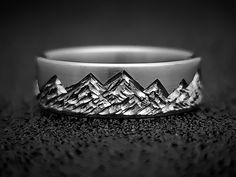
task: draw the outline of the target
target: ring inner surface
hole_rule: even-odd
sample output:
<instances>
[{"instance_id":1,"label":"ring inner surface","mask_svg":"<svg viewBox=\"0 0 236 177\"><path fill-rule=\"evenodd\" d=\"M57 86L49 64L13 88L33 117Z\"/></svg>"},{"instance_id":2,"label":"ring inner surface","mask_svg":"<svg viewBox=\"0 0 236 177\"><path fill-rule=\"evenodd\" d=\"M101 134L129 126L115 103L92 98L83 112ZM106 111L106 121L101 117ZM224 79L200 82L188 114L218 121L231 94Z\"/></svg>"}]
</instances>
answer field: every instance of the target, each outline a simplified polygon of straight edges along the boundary
<instances>
[{"instance_id":1,"label":"ring inner surface","mask_svg":"<svg viewBox=\"0 0 236 177\"><path fill-rule=\"evenodd\" d=\"M193 57L193 53L188 51L183 50L163 48L153 47L77 47L79 48L58 49L49 51L44 54L46 58L51 60L68 61L72 62L91 63L147 63L153 63L166 62L184 60L189 59Z\"/></svg>"}]
</instances>

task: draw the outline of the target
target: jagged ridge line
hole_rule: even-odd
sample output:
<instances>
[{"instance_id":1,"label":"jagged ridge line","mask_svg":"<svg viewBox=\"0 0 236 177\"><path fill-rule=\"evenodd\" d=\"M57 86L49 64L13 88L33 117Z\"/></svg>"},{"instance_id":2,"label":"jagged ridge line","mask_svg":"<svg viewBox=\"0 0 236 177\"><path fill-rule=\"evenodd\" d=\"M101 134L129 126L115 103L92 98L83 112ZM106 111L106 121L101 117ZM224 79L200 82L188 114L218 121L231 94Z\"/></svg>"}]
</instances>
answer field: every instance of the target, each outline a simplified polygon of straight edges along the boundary
<instances>
[{"instance_id":1,"label":"jagged ridge line","mask_svg":"<svg viewBox=\"0 0 236 177\"><path fill-rule=\"evenodd\" d=\"M159 79L157 79L155 80L149 85L145 88L137 81L132 77L124 70L116 74L109 79L103 84L94 74L90 73L87 75L82 79L78 82L67 87L64 87L63 83L61 81L62 85L68 93L72 90L69 89L72 88L81 84L85 79L87 77L90 75L96 79L99 83L100 84L106 89L104 92L106 91L110 91L106 88L106 85L109 83L107 82L116 76L116 75L121 74L124 72L128 74L128 76L130 76L132 80L139 84L141 87L142 88L143 88L142 92L149 88L153 83L157 80L159 81L161 85L162 86L161 88L160 86L161 90L163 86L164 89L166 90L164 86ZM60 82L61 80L56 76L58 75L55 75L53 76L41 87L40 92L41 94L41 92L46 85L48 85L49 81L51 81L53 77L54 78L56 77ZM187 83L185 80L186 79L182 79L180 83L182 82ZM171 94L166 91L168 93L167 97ZM189 85L188 83L186 87Z\"/></svg>"},{"instance_id":2,"label":"jagged ridge line","mask_svg":"<svg viewBox=\"0 0 236 177\"><path fill-rule=\"evenodd\" d=\"M89 74L76 84L75 84L71 86L68 87L71 88L72 88L71 92L73 93L73 86L78 85L76 86L80 86L82 82L88 80L85 78L93 78L102 86L103 86L104 91L102 91L104 92L100 94L102 94L108 91L109 92L110 90L105 88L104 84L103 84L91 73ZM112 78L116 78L114 79L113 79L114 81L118 79L117 78L120 78L116 76L125 73L127 76L126 72L123 71L118 73L110 79L111 80ZM187 84L185 80L184 79L179 83L182 84L185 89L188 85L189 85L191 84ZM61 95L65 95L69 93L64 93L66 94L61 94L56 97L60 97ZM135 81L131 76L130 78L128 74L129 79L132 79L130 80ZM51 78L45 85L49 84L49 81L53 80ZM150 95L145 93L144 94L149 98ZM143 110L142 106L139 110ZM158 84L158 88L161 89L161 88ZM144 91L141 91L138 87L137 89L142 92ZM128 98L132 97L128 95L127 98ZM146 89L150 86L153 84L150 84ZM106 108L110 107L108 106L103 109L104 110ZM88 111L91 108L87 108ZM195 75L198 74L197 71ZM61 82L58 78L55 79L57 79ZM193 79L192 81L189 83L192 83ZM137 81L136 82L140 85ZM107 100L106 100L106 101L110 102ZM61 85L63 86L62 83ZM135 84L134 86L136 87ZM120 102L121 103L124 101ZM112 107L112 104L111 105Z\"/></svg>"},{"instance_id":3,"label":"jagged ridge line","mask_svg":"<svg viewBox=\"0 0 236 177\"><path fill-rule=\"evenodd\" d=\"M72 90L69 89L75 87L73 86L77 86L81 85L82 82L86 80L87 77L91 76L95 78L95 80L99 82L99 84L101 84L104 88L104 92L102 94L106 92L110 92L108 91L110 90L105 87L107 83L107 82L104 84L91 73L90 73L87 75L82 79L78 82L70 86L66 87L64 87L63 83L62 85L65 89L68 92L57 96L55 97L58 97L62 95L68 95L70 97L72 93L70 92L73 92L73 88ZM42 89L46 87L47 86L49 82L53 79L57 79L62 83L59 78L55 75L53 76L51 77L53 78L50 78L48 82L40 89L40 94ZM157 79L155 80L150 84L150 85L145 88L142 92L149 88L156 80L158 80L161 85L159 86L158 86L163 92L163 87L166 90L162 83ZM190 84L187 84L187 83L183 78L180 83L180 84L183 83L184 87L184 88L188 88L186 87ZM128 74L126 71L121 71L123 72L120 72L116 74L109 79L108 78L108 82L110 80L119 74L127 73ZM131 77L131 79L135 81L141 86L138 82L129 75L127 75ZM172 92L166 96L164 97L168 97L171 93L174 93ZM146 95L148 95L145 92L143 93ZM175 90L174 88L173 92Z\"/></svg>"}]
</instances>

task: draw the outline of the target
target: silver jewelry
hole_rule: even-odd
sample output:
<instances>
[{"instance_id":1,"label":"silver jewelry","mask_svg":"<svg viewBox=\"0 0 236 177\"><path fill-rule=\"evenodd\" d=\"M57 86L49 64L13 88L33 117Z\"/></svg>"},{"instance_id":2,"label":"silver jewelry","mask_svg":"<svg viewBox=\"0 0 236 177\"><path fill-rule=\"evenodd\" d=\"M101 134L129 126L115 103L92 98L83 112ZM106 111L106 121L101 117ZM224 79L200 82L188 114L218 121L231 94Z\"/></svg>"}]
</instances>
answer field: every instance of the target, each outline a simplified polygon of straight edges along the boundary
<instances>
[{"instance_id":1,"label":"silver jewelry","mask_svg":"<svg viewBox=\"0 0 236 177\"><path fill-rule=\"evenodd\" d=\"M199 69L201 58L195 56L189 51L165 48L150 47L118 46L102 46L98 47L84 47L64 49L59 49L46 52L43 57L37 57L38 75L38 85L40 89L38 96L39 103L42 108L60 113L71 114L80 116L96 117L117 116L128 117L133 116L138 117L157 116L189 110L198 106L202 101L202 86L200 78Z\"/></svg>"}]
</instances>

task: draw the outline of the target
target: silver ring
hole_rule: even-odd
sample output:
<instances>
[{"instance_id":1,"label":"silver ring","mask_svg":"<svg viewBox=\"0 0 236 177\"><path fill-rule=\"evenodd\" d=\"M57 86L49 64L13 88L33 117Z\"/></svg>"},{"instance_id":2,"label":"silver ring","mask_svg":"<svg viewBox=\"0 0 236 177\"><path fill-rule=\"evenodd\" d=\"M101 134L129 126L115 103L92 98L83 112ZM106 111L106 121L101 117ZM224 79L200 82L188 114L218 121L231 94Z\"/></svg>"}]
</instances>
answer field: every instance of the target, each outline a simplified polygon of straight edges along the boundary
<instances>
[{"instance_id":1,"label":"silver ring","mask_svg":"<svg viewBox=\"0 0 236 177\"><path fill-rule=\"evenodd\" d=\"M117 116L126 117L137 117L157 116L175 113L190 110L197 107L202 101L202 86L199 72L201 59L189 51L176 49L155 47L133 46L96 46L92 47L79 47L59 49L47 51L41 56L37 57L37 76L38 98L39 104L43 109L59 113L78 116L95 117Z\"/></svg>"}]
</instances>

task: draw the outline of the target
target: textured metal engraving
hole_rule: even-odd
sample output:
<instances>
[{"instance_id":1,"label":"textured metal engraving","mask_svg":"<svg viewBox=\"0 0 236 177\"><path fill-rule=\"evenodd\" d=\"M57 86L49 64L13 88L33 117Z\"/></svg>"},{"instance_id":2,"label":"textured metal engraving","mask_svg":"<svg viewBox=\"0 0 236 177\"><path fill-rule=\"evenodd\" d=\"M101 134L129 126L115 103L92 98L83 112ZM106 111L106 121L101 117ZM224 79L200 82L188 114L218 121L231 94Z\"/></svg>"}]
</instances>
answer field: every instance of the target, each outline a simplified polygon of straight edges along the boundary
<instances>
[{"instance_id":1,"label":"textured metal engraving","mask_svg":"<svg viewBox=\"0 0 236 177\"><path fill-rule=\"evenodd\" d=\"M157 79L146 88L144 88L125 71L123 71L110 78L104 85L91 73L77 83L66 88L62 84L60 80L54 75L41 89L38 97L40 105L44 108L51 109L57 111L67 112L88 115L155 115L191 108L199 104L202 100L201 85L199 73L195 74L193 79L189 84L183 79L172 93L168 94L165 88L158 79Z\"/></svg>"}]
</instances>

